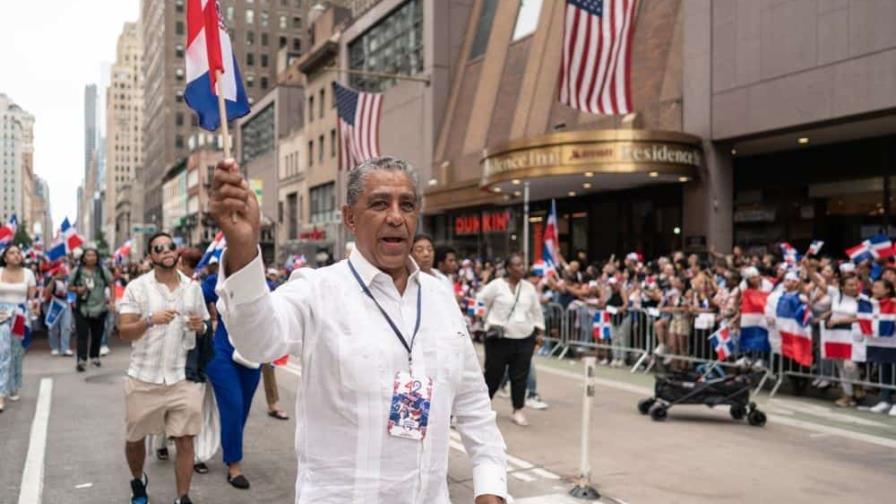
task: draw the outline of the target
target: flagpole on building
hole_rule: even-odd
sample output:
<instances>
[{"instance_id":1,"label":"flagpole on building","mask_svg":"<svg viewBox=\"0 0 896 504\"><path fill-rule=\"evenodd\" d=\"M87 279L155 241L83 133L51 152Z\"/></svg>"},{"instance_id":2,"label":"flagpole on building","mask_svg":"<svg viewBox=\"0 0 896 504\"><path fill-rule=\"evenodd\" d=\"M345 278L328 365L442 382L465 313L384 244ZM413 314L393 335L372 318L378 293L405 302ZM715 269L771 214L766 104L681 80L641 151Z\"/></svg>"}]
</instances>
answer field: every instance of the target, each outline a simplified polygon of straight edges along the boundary
<instances>
[{"instance_id":1,"label":"flagpole on building","mask_svg":"<svg viewBox=\"0 0 896 504\"><path fill-rule=\"evenodd\" d=\"M528 268L530 264L529 259L529 210L529 182L527 179L524 183L523 194L523 253L524 265Z\"/></svg>"}]
</instances>

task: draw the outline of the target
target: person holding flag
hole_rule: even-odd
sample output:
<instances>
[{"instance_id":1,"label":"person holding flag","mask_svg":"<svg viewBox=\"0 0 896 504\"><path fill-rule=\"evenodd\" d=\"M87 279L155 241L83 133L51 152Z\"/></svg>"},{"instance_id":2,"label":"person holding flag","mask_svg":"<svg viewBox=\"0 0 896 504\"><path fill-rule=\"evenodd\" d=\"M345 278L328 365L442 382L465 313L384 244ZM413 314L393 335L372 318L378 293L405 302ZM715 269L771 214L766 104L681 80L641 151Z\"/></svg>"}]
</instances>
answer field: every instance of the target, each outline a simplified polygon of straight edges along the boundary
<instances>
[{"instance_id":1,"label":"person holding flag","mask_svg":"<svg viewBox=\"0 0 896 504\"><path fill-rule=\"evenodd\" d=\"M48 314L47 322L49 343L51 348L51 356L73 356L74 354L70 347L70 342L73 326L71 305L68 301L68 269L62 261L57 266L47 272L47 279L44 287L45 297L48 304L47 310ZM49 315L59 310L58 315L51 319ZM55 304L58 308L54 309Z\"/></svg>"},{"instance_id":2,"label":"person holding flag","mask_svg":"<svg viewBox=\"0 0 896 504\"><path fill-rule=\"evenodd\" d=\"M871 289L872 300L860 300L860 326L867 342L867 361L880 363L880 385L879 402L870 408L870 412L886 414L896 417L896 404L894 404L894 368L896 364L896 321L893 313L896 303L896 289L890 280L881 279L874 282ZM862 316L862 305L866 303L871 305L875 313L868 319Z\"/></svg>"},{"instance_id":3,"label":"person holding flag","mask_svg":"<svg viewBox=\"0 0 896 504\"><path fill-rule=\"evenodd\" d=\"M34 301L36 289L36 281L32 271L23 267L23 253L17 245L10 245L4 249L0 258L0 413L5 408L5 398L15 401L19 401L19 392L22 388L22 369L24 348L21 340L14 327L22 324L22 307Z\"/></svg>"}]
</instances>

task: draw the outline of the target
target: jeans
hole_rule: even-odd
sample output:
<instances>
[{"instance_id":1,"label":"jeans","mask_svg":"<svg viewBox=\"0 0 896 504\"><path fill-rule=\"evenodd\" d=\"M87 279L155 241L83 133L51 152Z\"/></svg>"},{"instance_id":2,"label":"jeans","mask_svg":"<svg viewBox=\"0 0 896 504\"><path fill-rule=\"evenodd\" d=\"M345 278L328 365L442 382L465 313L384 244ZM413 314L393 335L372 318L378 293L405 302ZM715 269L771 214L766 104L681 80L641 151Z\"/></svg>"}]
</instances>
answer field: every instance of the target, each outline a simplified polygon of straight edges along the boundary
<instances>
[{"instance_id":1,"label":"jeans","mask_svg":"<svg viewBox=\"0 0 896 504\"><path fill-rule=\"evenodd\" d=\"M60 315L55 325L48 329L48 337L50 346L52 350L56 350L60 353L70 350L70 339L73 329L72 310L70 306L67 306Z\"/></svg>"},{"instance_id":2,"label":"jeans","mask_svg":"<svg viewBox=\"0 0 896 504\"><path fill-rule=\"evenodd\" d=\"M630 346L631 318L627 313L618 324L614 323L611 327L612 354L613 360L620 360L624 361L628 352L626 348Z\"/></svg>"},{"instance_id":3,"label":"jeans","mask_svg":"<svg viewBox=\"0 0 896 504\"><path fill-rule=\"evenodd\" d=\"M511 393L514 410L522 410L525 404L526 383L530 368L535 344L535 335L522 339L496 338L486 338L485 343L485 381L488 387L490 398L494 396L506 371L508 372L511 384Z\"/></svg>"},{"instance_id":4,"label":"jeans","mask_svg":"<svg viewBox=\"0 0 896 504\"><path fill-rule=\"evenodd\" d=\"M887 385L891 386L896 385L894 382L894 368L896 364L888 363L882 363L880 366L880 375L879 382L881 385ZM880 400L892 404L893 400L894 392L893 388L885 388L882 386L880 389Z\"/></svg>"},{"instance_id":5,"label":"jeans","mask_svg":"<svg viewBox=\"0 0 896 504\"><path fill-rule=\"evenodd\" d=\"M839 378L846 380L858 380L860 376L860 371L857 364L854 361L834 360ZM854 394L854 384L845 381L841 383L841 387L845 395L852 397Z\"/></svg>"},{"instance_id":6,"label":"jeans","mask_svg":"<svg viewBox=\"0 0 896 504\"><path fill-rule=\"evenodd\" d=\"M526 392L527 390L526 398L538 397L535 366L530 364L529 372L528 374L526 384ZM507 384L509 380L509 375L506 371L498 388L504 388Z\"/></svg>"},{"instance_id":7,"label":"jeans","mask_svg":"<svg viewBox=\"0 0 896 504\"><path fill-rule=\"evenodd\" d=\"M12 318L0 324L0 397L4 397L16 393L21 385L21 369L20 358L13 355L20 350L21 346L16 337L12 335ZM16 307L16 305L0 303L0 309L4 309L11 313ZM17 374L14 368L16 367L15 360L19 360L19 370Z\"/></svg>"},{"instance_id":8,"label":"jeans","mask_svg":"<svg viewBox=\"0 0 896 504\"><path fill-rule=\"evenodd\" d=\"M86 362L88 358L88 337L89 339L89 358L93 360L99 359L99 354L104 326L106 313L105 312L96 317L87 317L81 314L79 310L75 309L74 315L77 331L77 358L79 362Z\"/></svg>"},{"instance_id":9,"label":"jeans","mask_svg":"<svg viewBox=\"0 0 896 504\"><path fill-rule=\"evenodd\" d=\"M113 313L107 313L105 318L104 325L103 333L101 341L101 347L108 347L109 338L115 324L114 317Z\"/></svg>"}]
</instances>

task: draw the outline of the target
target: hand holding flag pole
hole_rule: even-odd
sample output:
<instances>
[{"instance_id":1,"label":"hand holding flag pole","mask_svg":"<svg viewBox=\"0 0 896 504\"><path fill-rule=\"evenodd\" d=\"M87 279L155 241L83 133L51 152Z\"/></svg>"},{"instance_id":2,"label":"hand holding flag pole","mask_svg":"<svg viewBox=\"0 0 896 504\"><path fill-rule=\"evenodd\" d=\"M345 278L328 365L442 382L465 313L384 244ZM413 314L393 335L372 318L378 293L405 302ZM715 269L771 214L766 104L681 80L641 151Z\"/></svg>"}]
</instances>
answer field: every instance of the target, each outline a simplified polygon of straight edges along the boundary
<instances>
[{"instance_id":1,"label":"hand holding flag pole","mask_svg":"<svg viewBox=\"0 0 896 504\"><path fill-rule=\"evenodd\" d=\"M216 72L216 89L219 114L221 118L227 118L226 102L221 84L223 73L219 68ZM220 132L222 136L222 145L224 153L224 159L228 161L232 161L232 157L229 133L228 121L225 119L220 122ZM238 220L238 216L236 212L232 212L230 215L231 222L235 224ZM230 167L235 167L235 163L230 163Z\"/></svg>"}]
</instances>

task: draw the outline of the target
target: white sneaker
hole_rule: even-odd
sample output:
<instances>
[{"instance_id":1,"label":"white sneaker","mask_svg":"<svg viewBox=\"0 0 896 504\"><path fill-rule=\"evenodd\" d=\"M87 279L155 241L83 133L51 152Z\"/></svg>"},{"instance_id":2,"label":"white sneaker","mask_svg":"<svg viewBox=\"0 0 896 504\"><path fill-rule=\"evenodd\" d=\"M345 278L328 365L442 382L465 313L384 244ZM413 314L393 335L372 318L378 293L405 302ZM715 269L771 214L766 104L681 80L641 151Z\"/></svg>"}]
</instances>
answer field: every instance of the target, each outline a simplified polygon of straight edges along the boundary
<instances>
[{"instance_id":1,"label":"white sneaker","mask_svg":"<svg viewBox=\"0 0 896 504\"><path fill-rule=\"evenodd\" d=\"M831 386L831 382L827 380L822 380L818 383L817 388L821 389L825 389L830 387Z\"/></svg>"},{"instance_id":2,"label":"white sneaker","mask_svg":"<svg viewBox=\"0 0 896 504\"><path fill-rule=\"evenodd\" d=\"M65 356L73 356L74 354L75 353L71 350L65 350L64 353Z\"/></svg>"},{"instance_id":3,"label":"white sneaker","mask_svg":"<svg viewBox=\"0 0 896 504\"><path fill-rule=\"evenodd\" d=\"M542 401L539 396L534 396L526 399L525 404L526 407L531 408L535 410L544 410L548 408L548 404Z\"/></svg>"},{"instance_id":4,"label":"white sneaker","mask_svg":"<svg viewBox=\"0 0 896 504\"><path fill-rule=\"evenodd\" d=\"M896 404L894 404L890 410L889 412L889 416L891 416L896 417Z\"/></svg>"},{"instance_id":5,"label":"white sneaker","mask_svg":"<svg viewBox=\"0 0 896 504\"><path fill-rule=\"evenodd\" d=\"M817 388L821 382L822 380L818 378L817 378L811 382L811 386Z\"/></svg>"},{"instance_id":6,"label":"white sneaker","mask_svg":"<svg viewBox=\"0 0 896 504\"><path fill-rule=\"evenodd\" d=\"M512 415L512 422L517 425L525 427L529 425L526 418L521 410L516 410Z\"/></svg>"},{"instance_id":7,"label":"white sneaker","mask_svg":"<svg viewBox=\"0 0 896 504\"><path fill-rule=\"evenodd\" d=\"M511 395L507 386L503 387L500 387L498 391L498 395L503 398L510 398Z\"/></svg>"},{"instance_id":8,"label":"white sneaker","mask_svg":"<svg viewBox=\"0 0 896 504\"><path fill-rule=\"evenodd\" d=\"M881 401L869 409L871 412L880 414L887 413L891 410L891 405L885 401Z\"/></svg>"},{"instance_id":9,"label":"white sneaker","mask_svg":"<svg viewBox=\"0 0 896 504\"><path fill-rule=\"evenodd\" d=\"M17 393L9 396L8 397L9 400L15 402L20 400L20 395Z\"/></svg>"},{"instance_id":10,"label":"white sneaker","mask_svg":"<svg viewBox=\"0 0 896 504\"><path fill-rule=\"evenodd\" d=\"M609 360L605 358L598 362L599 365L605 366L609 364Z\"/></svg>"},{"instance_id":11,"label":"white sneaker","mask_svg":"<svg viewBox=\"0 0 896 504\"><path fill-rule=\"evenodd\" d=\"M666 345L662 343L661 343L654 349L653 353L656 355L664 355L666 351Z\"/></svg>"},{"instance_id":12,"label":"white sneaker","mask_svg":"<svg viewBox=\"0 0 896 504\"><path fill-rule=\"evenodd\" d=\"M100 356L105 356L109 354L110 353L110 349L108 346L104 345L102 347L101 345L100 353L99 351Z\"/></svg>"},{"instance_id":13,"label":"white sneaker","mask_svg":"<svg viewBox=\"0 0 896 504\"><path fill-rule=\"evenodd\" d=\"M61 353L57 350L53 349L52 351L51 349L51 356L59 356L60 354Z\"/></svg>"}]
</instances>

